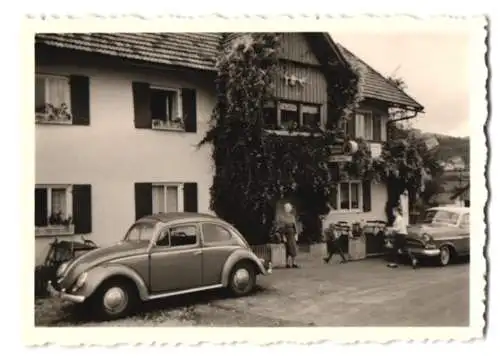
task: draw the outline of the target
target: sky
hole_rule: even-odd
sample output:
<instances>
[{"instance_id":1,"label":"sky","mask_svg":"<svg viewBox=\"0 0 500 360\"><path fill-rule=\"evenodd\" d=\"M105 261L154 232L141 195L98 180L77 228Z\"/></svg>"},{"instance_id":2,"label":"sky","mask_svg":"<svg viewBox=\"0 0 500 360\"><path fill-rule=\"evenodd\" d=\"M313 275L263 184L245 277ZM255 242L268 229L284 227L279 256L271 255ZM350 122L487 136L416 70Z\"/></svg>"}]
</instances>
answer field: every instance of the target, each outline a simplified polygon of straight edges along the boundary
<instances>
[{"instance_id":1,"label":"sky","mask_svg":"<svg viewBox=\"0 0 500 360\"><path fill-rule=\"evenodd\" d=\"M332 38L341 44L385 76L392 75L403 78L407 85L406 92L424 106L425 114L419 115L413 122L414 126L426 132L432 132L456 136L468 136L469 106L469 90L468 80L469 66L468 62L469 52L469 43L467 33L450 32L446 33L416 32L412 33L380 32L375 34L365 33L331 33Z\"/></svg>"}]
</instances>

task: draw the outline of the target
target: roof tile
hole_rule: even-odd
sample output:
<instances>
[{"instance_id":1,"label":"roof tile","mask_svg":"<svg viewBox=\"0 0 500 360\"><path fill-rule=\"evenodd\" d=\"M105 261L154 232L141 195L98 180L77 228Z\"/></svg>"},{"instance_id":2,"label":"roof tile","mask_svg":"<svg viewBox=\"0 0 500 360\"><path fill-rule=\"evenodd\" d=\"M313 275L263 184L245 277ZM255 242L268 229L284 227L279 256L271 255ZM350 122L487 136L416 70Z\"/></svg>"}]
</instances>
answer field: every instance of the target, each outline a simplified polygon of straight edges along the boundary
<instances>
[{"instance_id":1,"label":"roof tile","mask_svg":"<svg viewBox=\"0 0 500 360\"><path fill-rule=\"evenodd\" d=\"M217 54L217 47L221 35L217 33L38 33L35 38L36 42L51 46L108 55L160 64L186 67L195 69L213 71ZM337 44L342 54L348 62L359 64L364 68L363 77L364 83L362 97L371 98L420 109L424 108L406 93L395 86L379 73L341 45Z\"/></svg>"}]
</instances>

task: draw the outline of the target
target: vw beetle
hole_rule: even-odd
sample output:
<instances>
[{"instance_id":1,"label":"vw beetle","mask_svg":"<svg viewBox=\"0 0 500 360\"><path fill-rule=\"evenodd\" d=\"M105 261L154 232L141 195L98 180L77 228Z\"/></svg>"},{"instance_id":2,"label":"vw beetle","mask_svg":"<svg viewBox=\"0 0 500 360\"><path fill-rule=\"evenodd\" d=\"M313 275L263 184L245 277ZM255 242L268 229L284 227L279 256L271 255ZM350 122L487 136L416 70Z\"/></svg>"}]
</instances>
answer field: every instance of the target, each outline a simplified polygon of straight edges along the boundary
<instances>
[{"instance_id":1,"label":"vw beetle","mask_svg":"<svg viewBox=\"0 0 500 360\"><path fill-rule=\"evenodd\" d=\"M166 297L218 288L227 288L236 296L248 295L255 286L257 275L271 273L271 264L257 257L239 231L228 223L215 216L196 213L166 213L147 216L138 220L130 227L122 241L112 246L96 249L60 266L57 272L57 281L48 283L48 290L53 296L76 303L82 303L90 306L91 313L108 320L125 316L140 302Z\"/></svg>"}]
</instances>

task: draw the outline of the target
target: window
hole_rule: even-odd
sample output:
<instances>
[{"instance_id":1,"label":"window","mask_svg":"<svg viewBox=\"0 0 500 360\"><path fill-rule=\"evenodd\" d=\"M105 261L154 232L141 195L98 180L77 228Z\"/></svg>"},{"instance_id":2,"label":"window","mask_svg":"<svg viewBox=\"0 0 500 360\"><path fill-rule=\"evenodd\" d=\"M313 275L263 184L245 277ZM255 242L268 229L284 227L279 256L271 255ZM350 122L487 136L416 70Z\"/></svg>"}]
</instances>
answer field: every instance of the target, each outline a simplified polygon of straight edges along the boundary
<instances>
[{"instance_id":1,"label":"window","mask_svg":"<svg viewBox=\"0 0 500 360\"><path fill-rule=\"evenodd\" d=\"M164 129L174 129L182 130L184 129L184 125L182 117L181 94L181 90L154 88L150 88L150 108L153 128Z\"/></svg>"},{"instance_id":2,"label":"window","mask_svg":"<svg viewBox=\"0 0 500 360\"><path fill-rule=\"evenodd\" d=\"M363 194L362 189L362 185L360 181L347 181L343 182L340 182L334 186L330 193L330 206L333 210L348 211L356 211L362 209L362 198Z\"/></svg>"},{"instance_id":3,"label":"window","mask_svg":"<svg viewBox=\"0 0 500 360\"><path fill-rule=\"evenodd\" d=\"M375 141L382 141L382 116L379 114L375 114L370 111L360 111L356 113L354 122L349 129L350 134L356 137L360 137L366 140Z\"/></svg>"},{"instance_id":4,"label":"window","mask_svg":"<svg viewBox=\"0 0 500 360\"><path fill-rule=\"evenodd\" d=\"M155 213L176 212L180 211L179 206L179 199L181 195L180 186L176 184L154 184L152 187L152 212Z\"/></svg>"},{"instance_id":5,"label":"window","mask_svg":"<svg viewBox=\"0 0 500 360\"><path fill-rule=\"evenodd\" d=\"M275 102L270 102L264 105L264 126L269 130L284 130L305 128L311 130L318 128L321 124L321 114L319 105L295 103L280 101Z\"/></svg>"},{"instance_id":6,"label":"window","mask_svg":"<svg viewBox=\"0 0 500 360\"><path fill-rule=\"evenodd\" d=\"M52 226L69 226L72 222L70 209L72 208L71 199L71 187L69 186L55 185L57 186L40 186L35 188L35 226L39 227Z\"/></svg>"},{"instance_id":7,"label":"window","mask_svg":"<svg viewBox=\"0 0 500 360\"><path fill-rule=\"evenodd\" d=\"M70 82L68 77L49 75L45 75L37 74L35 77L35 118L36 122L68 123L72 123L70 89Z\"/></svg>"},{"instance_id":8,"label":"window","mask_svg":"<svg viewBox=\"0 0 500 360\"><path fill-rule=\"evenodd\" d=\"M461 226L462 228L466 228L468 229L470 225L469 224L469 214L464 214L461 222Z\"/></svg>"},{"instance_id":9,"label":"window","mask_svg":"<svg viewBox=\"0 0 500 360\"><path fill-rule=\"evenodd\" d=\"M320 126L320 111L319 106L309 106L304 105L302 108L302 124L306 127L312 129L316 128Z\"/></svg>"},{"instance_id":10,"label":"window","mask_svg":"<svg viewBox=\"0 0 500 360\"><path fill-rule=\"evenodd\" d=\"M205 245L213 243L223 243L228 244L234 243L232 235L228 230L219 225L206 223L202 225L203 238L203 242Z\"/></svg>"},{"instance_id":11,"label":"window","mask_svg":"<svg viewBox=\"0 0 500 360\"><path fill-rule=\"evenodd\" d=\"M138 223L134 225L128 232L123 242L136 242L134 243L143 242L150 242L153 236L155 228L154 223Z\"/></svg>"},{"instance_id":12,"label":"window","mask_svg":"<svg viewBox=\"0 0 500 360\"><path fill-rule=\"evenodd\" d=\"M182 225L180 226L175 226L170 228L169 234L170 246L173 247L191 245L197 244L197 233L195 225Z\"/></svg>"}]
</instances>

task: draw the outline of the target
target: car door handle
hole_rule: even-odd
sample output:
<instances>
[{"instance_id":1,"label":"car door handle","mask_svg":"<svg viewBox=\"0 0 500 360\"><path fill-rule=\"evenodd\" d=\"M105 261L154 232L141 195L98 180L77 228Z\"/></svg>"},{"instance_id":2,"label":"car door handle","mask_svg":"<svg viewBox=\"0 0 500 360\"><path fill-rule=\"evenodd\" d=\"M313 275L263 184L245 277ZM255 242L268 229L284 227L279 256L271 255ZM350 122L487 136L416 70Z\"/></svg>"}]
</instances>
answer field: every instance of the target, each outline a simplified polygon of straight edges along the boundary
<instances>
[{"instance_id":1,"label":"car door handle","mask_svg":"<svg viewBox=\"0 0 500 360\"><path fill-rule=\"evenodd\" d=\"M202 251L200 250L196 251L195 250L194 255L201 255L202 253Z\"/></svg>"}]
</instances>

